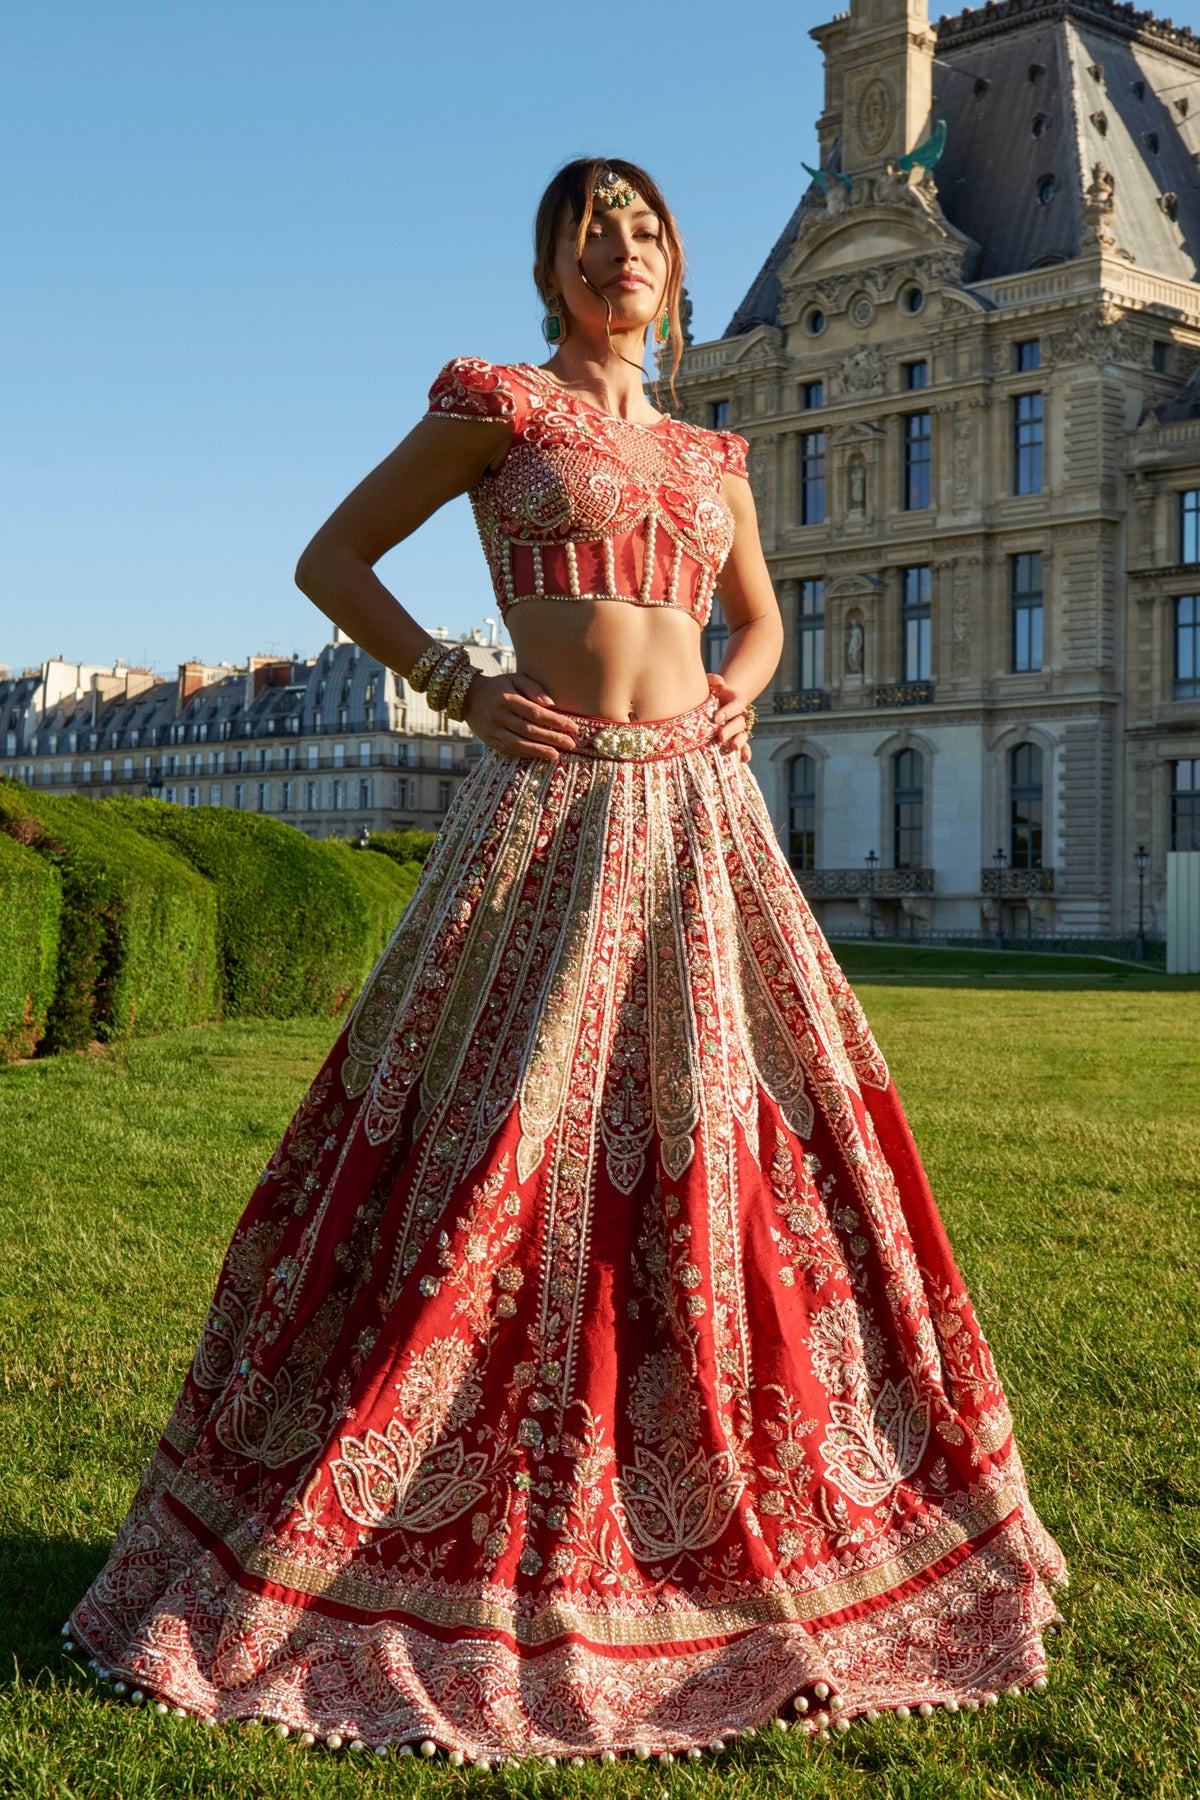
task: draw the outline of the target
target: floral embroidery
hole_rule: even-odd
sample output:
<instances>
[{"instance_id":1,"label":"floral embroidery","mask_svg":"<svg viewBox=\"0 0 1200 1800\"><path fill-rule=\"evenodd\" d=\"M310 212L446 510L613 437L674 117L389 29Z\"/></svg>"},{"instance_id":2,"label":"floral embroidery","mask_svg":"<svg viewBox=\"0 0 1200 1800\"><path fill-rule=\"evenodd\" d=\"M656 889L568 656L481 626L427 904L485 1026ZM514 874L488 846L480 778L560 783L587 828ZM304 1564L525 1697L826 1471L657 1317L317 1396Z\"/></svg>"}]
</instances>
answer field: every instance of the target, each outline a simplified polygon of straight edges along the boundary
<instances>
[{"instance_id":1,"label":"floral embroidery","mask_svg":"<svg viewBox=\"0 0 1200 1800\"><path fill-rule=\"evenodd\" d=\"M496 366L478 358L458 357L441 370L430 390L429 416L511 423L513 439L499 467L483 476L470 495L502 615L527 598L570 600L619 599L633 604L678 607L705 625L717 581L733 542L733 515L720 490L724 474L746 477L746 444L741 438L672 420L650 427L629 423L586 403L533 365ZM638 745L642 728L618 726L607 741ZM636 748L603 753L640 755Z\"/></svg>"},{"instance_id":2,"label":"floral embroidery","mask_svg":"<svg viewBox=\"0 0 1200 1800\"><path fill-rule=\"evenodd\" d=\"M380 1742L436 1737L472 1756L630 1746L646 1739L680 1750L761 1719L818 1678L841 1691L848 1710L967 1696L1038 1675L1064 1561L1033 1511L997 1371L927 1196L888 1070L783 857L750 770L712 748L711 705L643 727L631 757L586 720L578 753L541 767L488 751L462 786L398 928L252 1198L232 1242L180 1401L106 1566L72 1617L73 1631L106 1668L214 1719L260 1716Z\"/></svg>"}]
</instances>

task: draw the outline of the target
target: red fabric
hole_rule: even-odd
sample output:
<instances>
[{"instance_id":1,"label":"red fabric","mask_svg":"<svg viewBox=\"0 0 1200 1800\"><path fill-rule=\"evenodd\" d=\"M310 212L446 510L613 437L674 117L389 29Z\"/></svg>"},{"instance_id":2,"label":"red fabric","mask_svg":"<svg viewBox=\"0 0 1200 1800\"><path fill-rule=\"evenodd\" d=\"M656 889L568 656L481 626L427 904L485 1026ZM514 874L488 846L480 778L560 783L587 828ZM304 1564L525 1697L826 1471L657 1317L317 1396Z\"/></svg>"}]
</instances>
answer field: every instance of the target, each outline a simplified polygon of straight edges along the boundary
<instances>
[{"instance_id":1,"label":"red fabric","mask_svg":"<svg viewBox=\"0 0 1200 1800\"><path fill-rule=\"evenodd\" d=\"M1063 1560L1030 1504L1002 1387L938 1217L883 1057L785 862L749 768L711 747L713 699L679 718L632 724L582 718L579 749L552 767L486 753L460 790L398 929L268 1166L233 1237L198 1351L174 1414L107 1564L71 1619L80 1641L113 1672L210 1719L257 1716L382 1744L428 1737L474 1756L695 1746L764 1718L824 1681L851 1712L888 1705L967 1700L1039 1676Z\"/></svg>"},{"instance_id":2,"label":"red fabric","mask_svg":"<svg viewBox=\"0 0 1200 1800\"><path fill-rule=\"evenodd\" d=\"M707 622L717 581L733 542L733 516L721 490L724 475L746 476L746 443L741 437L669 419L651 427L628 423L593 406L532 365L494 365L481 359L460 357L445 365L430 389L429 416L511 423L513 439L500 466L484 475L470 495L501 612L531 598L574 600L612 599L684 610L702 626Z\"/></svg>"}]
</instances>

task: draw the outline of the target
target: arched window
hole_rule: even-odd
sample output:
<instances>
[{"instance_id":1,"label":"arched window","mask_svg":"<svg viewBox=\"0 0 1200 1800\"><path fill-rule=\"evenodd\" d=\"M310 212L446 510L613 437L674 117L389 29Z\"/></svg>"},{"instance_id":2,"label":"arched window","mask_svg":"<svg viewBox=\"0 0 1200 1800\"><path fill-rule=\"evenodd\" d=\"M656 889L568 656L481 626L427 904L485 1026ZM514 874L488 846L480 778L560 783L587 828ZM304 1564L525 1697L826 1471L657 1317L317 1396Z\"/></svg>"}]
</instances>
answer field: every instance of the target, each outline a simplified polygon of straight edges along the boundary
<instances>
[{"instance_id":1,"label":"arched window","mask_svg":"<svg viewBox=\"0 0 1200 1800\"><path fill-rule=\"evenodd\" d=\"M816 765L812 756L803 753L788 761L788 858L793 869L799 871L813 870L816 865L815 839L816 801Z\"/></svg>"},{"instance_id":2,"label":"arched window","mask_svg":"<svg viewBox=\"0 0 1200 1800\"><path fill-rule=\"evenodd\" d=\"M923 866L923 836L924 780L923 759L920 753L912 749L904 749L892 758L893 838L893 866L898 869L915 869Z\"/></svg>"},{"instance_id":3,"label":"arched window","mask_svg":"<svg viewBox=\"0 0 1200 1800\"><path fill-rule=\"evenodd\" d=\"M1040 869L1043 865L1043 754L1039 747L1031 743L1024 743L1014 748L1010 754L1010 864L1013 869Z\"/></svg>"}]
</instances>

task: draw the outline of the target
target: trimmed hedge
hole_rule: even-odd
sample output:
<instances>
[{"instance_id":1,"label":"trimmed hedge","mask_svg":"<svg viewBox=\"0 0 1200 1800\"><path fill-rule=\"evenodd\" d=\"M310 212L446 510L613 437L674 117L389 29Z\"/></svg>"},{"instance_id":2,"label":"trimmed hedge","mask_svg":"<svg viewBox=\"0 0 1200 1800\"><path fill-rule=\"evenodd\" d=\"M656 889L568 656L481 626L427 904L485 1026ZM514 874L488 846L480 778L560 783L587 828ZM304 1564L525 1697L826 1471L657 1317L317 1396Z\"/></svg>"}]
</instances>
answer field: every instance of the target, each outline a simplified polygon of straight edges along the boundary
<instances>
[{"instance_id":1,"label":"trimmed hedge","mask_svg":"<svg viewBox=\"0 0 1200 1800\"><path fill-rule=\"evenodd\" d=\"M367 913L368 928L359 980L365 980L388 942L419 878L422 864L414 861L399 864L387 855L376 855L372 849L361 850L338 838L317 841L317 848L333 858L355 884Z\"/></svg>"},{"instance_id":2,"label":"trimmed hedge","mask_svg":"<svg viewBox=\"0 0 1200 1800\"><path fill-rule=\"evenodd\" d=\"M55 866L62 879L63 900L55 992L47 1008L45 1050L79 1049L94 1039L104 1040L189 1026L212 1017L218 1002L217 912L213 888L165 845L150 845L115 812L114 803L75 796L42 796L6 779L0 782L0 831L20 839Z\"/></svg>"},{"instance_id":3,"label":"trimmed hedge","mask_svg":"<svg viewBox=\"0 0 1200 1800\"><path fill-rule=\"evenodd\" d=\"M402 864L412 861L423 865L435 841L436 834L426 830L408 829L374 833L370 840L370 848L385 855Z\"/></svg>"},{"instance_id":4,"label":"trimmed hedge","mask_svg":"<svg viewBox=\"0 0 1200 1800\"><path fill-rule=\"evenodd\" d=\"M358 886L337 860L291 825L251 813L225 808L185 808L162 801L116 799L102 803L150 838L170 845L216 886L223 1005L226 1014L286 1018L322 1013L335 1015L360 985L364 952L371 933L369 910Z\"/></svg>"},{"instance_id":5,"label":"trimmed hedge","mask_svg":"<svg viewBox=\"0 0 1200 1800\"><path fill-rule=\"evenodd\" d=\"M54 993L62 910L62 878L51 861L0 831L0 1063L32 1055L45 1032L47 1012Z\"/></svg>"}]
</instances>

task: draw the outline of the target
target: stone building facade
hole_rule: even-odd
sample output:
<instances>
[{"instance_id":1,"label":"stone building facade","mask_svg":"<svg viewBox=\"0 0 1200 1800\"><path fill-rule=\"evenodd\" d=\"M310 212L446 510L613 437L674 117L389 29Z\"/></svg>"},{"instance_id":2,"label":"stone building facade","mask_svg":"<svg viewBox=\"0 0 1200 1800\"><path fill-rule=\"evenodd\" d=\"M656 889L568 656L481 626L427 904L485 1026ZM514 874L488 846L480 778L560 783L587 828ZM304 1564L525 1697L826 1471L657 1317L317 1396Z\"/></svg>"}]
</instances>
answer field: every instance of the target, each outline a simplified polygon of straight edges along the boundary
<instances>
[{"instance_id":1,"label":"stone building facade","mask_svg":"<svg viewBox=\"0 0 1200 1800\"><path fill-rule=\"evenodd\" d=\"M849 11L811 32L825 55L825 108L818 125L821 165L721 340L689 346L677 385L687 417L744 434L766 551L787 627L784 656L755 731L753 764L801 882L827 929L861 929L872 911L883 930L993 931L1037 935L1128 936L1138 921L1137 847L1145 845L1147 929L1161 930L1166 850L1200 845L1200 37L1110 0L1003 0L928 24L925 0L853 0ZM723 626L718 616L709 631L709 666L720 660Z\"/></svg>"},{"instance_id":2,"label":"stone building facade","mask_svg":"<svg viewBox=\"0 0 1200 1800\"><path fill-rule=\"evenodd\" d=\"M0 772L45 792L159 797L181 805L219 805L271 814L314 837L361 836L364 830L437 829L458 786L483 747L466 726L440 716L398 676L337 633L335 640L306 662L252 656L244 666L182 663L174 680L137 670L53 662L0 681ZM513 668L513 651L474 632L462 638L474 662L488 674Z\"/></svg>"}]
</instances>

